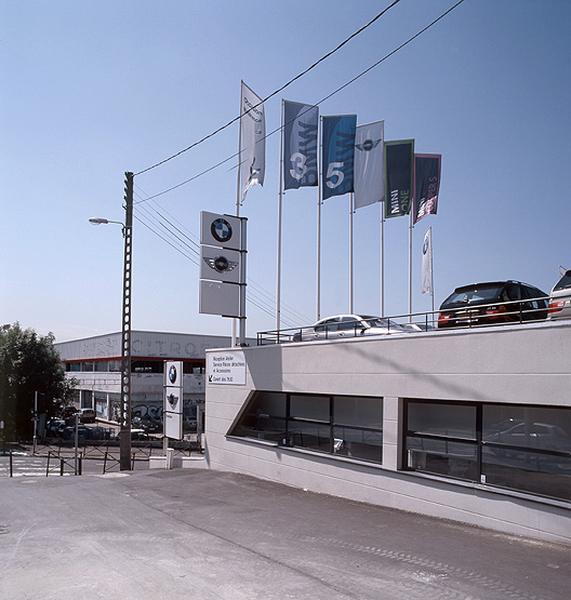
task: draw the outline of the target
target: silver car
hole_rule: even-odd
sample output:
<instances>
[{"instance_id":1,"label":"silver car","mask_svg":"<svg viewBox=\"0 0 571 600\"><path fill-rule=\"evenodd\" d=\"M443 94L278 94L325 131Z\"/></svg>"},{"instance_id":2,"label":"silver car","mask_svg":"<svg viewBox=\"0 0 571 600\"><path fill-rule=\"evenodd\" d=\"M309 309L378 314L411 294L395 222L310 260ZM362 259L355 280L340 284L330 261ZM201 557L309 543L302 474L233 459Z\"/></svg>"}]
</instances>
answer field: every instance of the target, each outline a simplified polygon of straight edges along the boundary
<instances>
[{"instance_id":1,"label":"silver car","mask_svg":"<svg viewBox=\"0 0 571 600\"><path fill-rule=\"evenodd\" d=\"M571 270L567 270L561 278L556 284L551 292L548 309L549 319L556 319L571 318Z\"/></svg>"},{"instance_id":2,"label":"silver car","mask_svg":"<svg viewBox=\"0 0 571 600\"><path fill-rule=\"evenodd\" d=\"M345 314L328 317L320 320L310 327L300 329L300 331L294 334L293 341L306 341L320 339L334 339L342 337L355 337L363 335L384 335L398 333L412 333L412 331L391 320L379 317L353 314Z\"/></svg>"}]
</instances>

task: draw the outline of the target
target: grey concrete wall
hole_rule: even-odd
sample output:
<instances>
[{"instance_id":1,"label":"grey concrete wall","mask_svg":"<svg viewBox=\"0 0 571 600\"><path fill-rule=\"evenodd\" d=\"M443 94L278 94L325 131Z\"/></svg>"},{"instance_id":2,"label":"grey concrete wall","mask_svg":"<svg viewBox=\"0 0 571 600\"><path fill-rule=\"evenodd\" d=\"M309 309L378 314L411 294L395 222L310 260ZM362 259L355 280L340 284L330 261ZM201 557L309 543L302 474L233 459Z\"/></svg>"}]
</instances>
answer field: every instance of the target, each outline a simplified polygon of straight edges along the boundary
<instances>
[{"instance_id":1,"label":"grey concrete wall","mask_svg":"<svg viewBox=\"0 0 571 600\"><path fill-rule=\"evenodd\" d=\"M564 503L551 506L522 497L499 494L481 484L455 484L416 474L398 472L403 398L414 398L571 406L571 325L571 321L466 331L450 331L349 340L312 342L244 349L247 366L246 386L206 384L207 457L211 468L240 472L310 490L484 526L506 532L571 543L571 513ZM384 424L383 467L369 466L292 449L226 438L226 434L253 389L281 391L384 396Z\"/></svg>"}]
</instances>

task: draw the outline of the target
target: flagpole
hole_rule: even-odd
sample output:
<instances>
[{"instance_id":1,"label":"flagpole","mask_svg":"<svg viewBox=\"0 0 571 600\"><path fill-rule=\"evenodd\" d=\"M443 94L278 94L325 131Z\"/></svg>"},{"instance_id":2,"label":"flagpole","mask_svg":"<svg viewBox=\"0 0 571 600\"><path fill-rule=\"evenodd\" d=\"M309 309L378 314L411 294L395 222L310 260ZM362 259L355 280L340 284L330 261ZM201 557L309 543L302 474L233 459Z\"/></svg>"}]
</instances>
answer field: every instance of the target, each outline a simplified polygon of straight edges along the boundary
<instances>
[{"instance_id":1,"label":"flagpole","mask_svg":"<svg viewBox=\"0 0 571 600\"><path fill-rule=\"evenodd\" d=\"M409 235L408 269L408 304L409 322L412 323L412 257L413 235L413 211L411 205L410 210Z\"/></svg>"},{"instance_id":2,"label":"flagpole","mask_svg":"<svg viewBox=\"0 0 571 600\"><path fill-rule=\"evenodd\" d=\"M320 140L318 161L321 167L318 169L317 212L317 270L316 293L316 320L320 320L321 308L321 299L320 295L321 281L321 175L321 171L323 167L322 160L322 144ZM320 128L322 132L322 123L323 117L320 116ZM318 132L318 138L319 136L319 130Z\"/></svg>"},{"instance_id":3,"label":"flagpole","mask_svg":"<svg viewBox=\"0 0 571 600\"><path fill-rule=\"evenodd\" d=\"M281 107L281 132L280 155L279 195L278 198L278 223L277 246L277 258L276 281L276 330L279 332L281 324L281 274L282 252L282 218L283 196L283 177L284 179L283 168L284 140L284 102L282 98Z\"/></svg>"},{"instance_id":4,"label":"flagpole","mask_svg":"<svg viewBox=\"0 0 571 600\"><path fill-rule=\"evenodd\" d=\"M432 319L434 319L435 304L434 303L434 279L433 256L434 251L433 246L433 242L432 229L430 234L431 250L431 289L432 311Z\"/></svg>"},{"instance_id":5,"label":"flagpole","mask_svg":"<svg viewBox=\"0 0 571 600\"><path fill-rule=\"evenodd\" d=\"M243 93L243 88L244 82L241 80L240 97L240 107L239 112L240 116L239 123L239 132L238 155L237 183L236 196L236 216L239 217L240 211L240 202L241 198L240 187L241 165L241 145L242 125L242 121L241 117L242 113ZM237 320L235 317L232 321L231 344L232 347L236 346L237 336Z\"/></svg>"},{"instance_id":6,"label":"flagpole","mask_svg":"<svg viewBox=\"0 0 571 600\"><path fill-rule=\"evenodd\" d=\"M385 292L384 285L384 220L385 222L384 213L384 200L379 203L381 212L380 219L380 316L384 316L385 312L385 307L384 296Z\"/></svg>"},{"instance_id":7,"label":"flagpole","mask_svg":"<svg viewBox=\"0 0 571 600\"><path fill-rule=\"evenodd\" d=\"M354 194L350 192L349 197L349 313L354 314L354 253L353 234L354 226L353 228L354 210Z\"/></svg>"}]
</instances>

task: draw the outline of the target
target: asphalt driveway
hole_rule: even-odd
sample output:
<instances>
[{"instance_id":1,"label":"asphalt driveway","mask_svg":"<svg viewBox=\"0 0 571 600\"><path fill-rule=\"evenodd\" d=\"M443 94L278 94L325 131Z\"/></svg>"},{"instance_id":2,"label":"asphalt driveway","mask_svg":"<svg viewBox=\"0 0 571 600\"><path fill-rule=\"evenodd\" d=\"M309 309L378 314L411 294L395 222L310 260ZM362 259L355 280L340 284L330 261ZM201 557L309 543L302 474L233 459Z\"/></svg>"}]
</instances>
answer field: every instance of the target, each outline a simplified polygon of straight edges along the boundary
<instances>
[{"instance_id":1,"label":"asphalt driveway","mask_svg":"<svg viewBox=\"0 0 571 600\"><path fill-rule=\"evenodd\" d=\"M189 599L212 600L356 599L449 600L550 600L568 598L571 587L571 548L514 537L435 519L306 492L236 474L205 471L178 470L174 471L148 471L100 476L0 479L0 598L12 600L120 599L125 600Z\"/></svg>"}]
</instances>

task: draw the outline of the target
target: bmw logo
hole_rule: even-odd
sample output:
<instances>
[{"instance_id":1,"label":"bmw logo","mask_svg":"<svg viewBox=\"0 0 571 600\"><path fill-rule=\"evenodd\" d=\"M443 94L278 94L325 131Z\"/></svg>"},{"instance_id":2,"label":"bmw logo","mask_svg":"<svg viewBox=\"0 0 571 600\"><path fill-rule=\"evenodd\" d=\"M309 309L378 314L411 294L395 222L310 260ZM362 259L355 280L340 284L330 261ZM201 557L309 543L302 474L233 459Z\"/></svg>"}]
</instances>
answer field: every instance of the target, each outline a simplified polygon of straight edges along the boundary
<instances>
[{"instance_id":1,"label":"bmw logo","mask_svg":"<svg viewBox=\"0 0 571 600\"><path fill-rule=\"evenodd\" d=\"M169 380L173 385L176 381L177 377L177 371L175 366L171 365L169 369L168 376Z\"/></svg>"},{"instance_id":2,"label":"bmw logo","mask_svg":"<svg viewBox=\"0 0 571 600\"><path fill-rule=\"evenodd\" d=\"M232 228L230 224L226 219L222 218L217 218L212 222L211 227L211 234L217 241L222 243L230 240L232 236Z\"/></svg>"}]
</instances>

